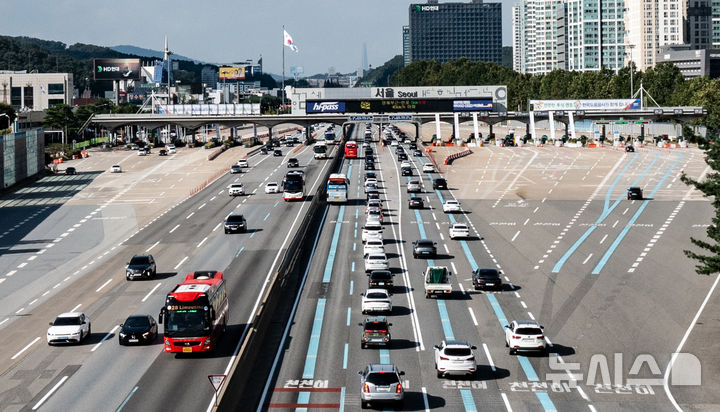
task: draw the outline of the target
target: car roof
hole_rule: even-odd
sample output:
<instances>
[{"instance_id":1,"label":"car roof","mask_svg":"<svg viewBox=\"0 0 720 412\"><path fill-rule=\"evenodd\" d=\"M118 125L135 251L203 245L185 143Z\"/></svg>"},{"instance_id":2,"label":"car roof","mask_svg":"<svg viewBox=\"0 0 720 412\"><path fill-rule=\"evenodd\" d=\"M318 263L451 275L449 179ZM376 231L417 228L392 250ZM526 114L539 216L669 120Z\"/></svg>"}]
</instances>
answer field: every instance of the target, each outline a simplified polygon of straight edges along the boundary
<instances>
[{"instance_id":1,"label":"car roof","mask_svg":"<svg viewBox=\"0 0 720 412\"><path fill-rule=\"evenodd\" d=\"M59 318L66 318L77 317L85 314L82 312L66 312L58 315L56 316Z\"/></svg>"},{"instance_id":2,"label":"car roof","mask_svg":"<svg viewBox=\"0 0 720 412\"><path fill-rule=\"evenodd\" d=\"M278 183L273 181L271 182L269 182L265 185L278 185Z\"/></svg>"},{"instance_id":3,"label":"car roof","mask_svg":"<svg viewBox=\"0 0 720 412\"><path fill-rule=\"evenodd\" d=\"M471 345L466 341L454 340L448 340L444 343L446 347L465 348L470 348Z\"/></svg>"},{"instance_id":4,"label":"car roof","mask_svg":"<svg viewBox=\"0 0 720 412\"><path fill-rule=\"evenodd\" d=\"M243 184L241 183L231 183L231 185L229 186L234 187L243 186Z\"/></svg>"},{"instance_id":5,"label":"car roof","mask_svg":"<svg viewBox=\"0 0 720 412\"><path fill-rule=\"evenodd\" d=\"M367 317L363 320L366 322L387 322L387 320L386 316L369 316L371 317Z\"/></svg>"},{"instance_id":6,"label":"car roof","mask_svg":"<svg viewBox=\"0 0 720 412\"><path fill-rule=\"evenodd\" d=\"M141 257L146 257L148 258L152 256L149 254L135 254L137 255L133 255L132 258Z\"/></svg>"},{"instance_id":7,"label":"car roof","mask_svg":"<svg viewBox=\"0 0 720 412\"><path fill-rule=\"evenodd\" d=\"M535 327L540 328L540 326L538 322L536 321L525 320L523 321L515 321L518 327Z\"/></svg>"},{"instance_id":8,"label":"car roof","mask_svg":"<svg viewBox=\"0 0 720 412\"><path fill-rule=\"evenodd\" d=\"M382 372L389 373L393 373L397 372L397 369L394 364L369 364L367 368L369 372L374 373Z\"/></svg>"},{"instance_id":9,"label":"car roof","mask_svg":"<svg viewBox=\"0 0 720 412\"><path fill-rule=\"evenodd\" d=\"M366 290L366 295L369 293L381 293L385 294L389 296L389 292L385 289L379 288L371 288Z\"/></svg>"},{"instance_id":10,"label":"car roof","mask_svg":"<svg viewBox=\"0 0 720 412\"><path fill-rule=\"evenodd\" d=\"M242 218L244 216L241 214L231 214L226 217L228 218L234 217L238 217Z\"/></svg>"}]
</instances>

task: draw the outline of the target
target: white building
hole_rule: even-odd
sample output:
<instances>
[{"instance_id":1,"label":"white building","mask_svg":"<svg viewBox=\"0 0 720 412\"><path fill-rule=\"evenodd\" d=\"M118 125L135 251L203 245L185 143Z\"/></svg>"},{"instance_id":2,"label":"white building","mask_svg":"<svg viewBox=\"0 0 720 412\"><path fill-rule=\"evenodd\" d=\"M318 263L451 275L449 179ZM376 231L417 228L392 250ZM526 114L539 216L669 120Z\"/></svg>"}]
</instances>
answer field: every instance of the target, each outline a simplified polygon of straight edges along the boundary
<instances>
[{"instance_id":1,"label":"white building","mask_svg":"<svg viewBox=\"0 0 720 412\"><path fill-rule=\"evenodd\" d=\"M513 39L514 43L513 58L514 69L522 73L538 74L547 73L556 69L565 69L562 63L564 53L563 40L565 36L564 31L565 6L563 0L521 0L513 9Z\"/></svg>"},{"instance_id":2,"label":"white building","mask_svg":"<svg viewBox=\"0 0 720 412\"><path fill-rule=\"evenodd\" d=\"M661 47L669 45L685 44L685 22L687 6L686 0L627 0L625 6L627 10L625 16L625 25L627 33L626 43L631 50L627 55L627 61L632 60L638 69L643 71L654 66L662 52Z\"/></svg>"},{"instance_id":3,"label":"white building","mask_svg":"<svg viewBox=\"0 0 720 412\"><path fill-rule=\"evenodd\" d=\"M57 104L73 105L73 75L69 73L34 73L6 71L0 71L0 102L10 104L17 111L42 111Z\"/></svg>"},{"instance_id":4,"label":"white building","mask_svg":"<svg viewBox=\"0 0 720 412\"><path fill-rule=\"evenodd\" d=\"M576 71L598 71L604 68L616 70L624 66L625 39L624 14L625 0L566 0L567 6L567 70ZM632 0L627 3L639 2L644 0Z\"/></svg>"}]
</instances>

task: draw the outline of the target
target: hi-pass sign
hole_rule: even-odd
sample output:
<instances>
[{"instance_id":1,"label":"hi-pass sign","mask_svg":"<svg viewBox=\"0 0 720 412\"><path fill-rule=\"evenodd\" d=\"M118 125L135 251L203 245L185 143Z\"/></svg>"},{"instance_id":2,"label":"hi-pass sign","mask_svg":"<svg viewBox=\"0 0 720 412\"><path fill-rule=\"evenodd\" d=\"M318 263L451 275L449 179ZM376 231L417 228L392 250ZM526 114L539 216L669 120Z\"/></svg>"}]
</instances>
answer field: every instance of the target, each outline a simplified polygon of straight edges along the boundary
<instances>
[{"instance_id":1,"label":"hi-pass sign","mask_svg":"<svg viewBox=\"0 0 720 412\"><path fill-rule=\"evenodd\" d=\"M127 59L109 58L98 58L93 59L94 71L94 80L140 80L141 76L141 64L140 59L132 58Z\"/></svg>"},{"instance_id":2,"label":"hi-pass sign","mask_svg":"<svg viewBox=\"0 0 720 412\"><path fill-rule=\"evenodd\" d=\"M306 113L411 113L471 112L476 111L491 111L493 106L493 100L489 98L478 98L474 99L378 99L334 101L306 100Z\"/></svg>"}]
</instances>

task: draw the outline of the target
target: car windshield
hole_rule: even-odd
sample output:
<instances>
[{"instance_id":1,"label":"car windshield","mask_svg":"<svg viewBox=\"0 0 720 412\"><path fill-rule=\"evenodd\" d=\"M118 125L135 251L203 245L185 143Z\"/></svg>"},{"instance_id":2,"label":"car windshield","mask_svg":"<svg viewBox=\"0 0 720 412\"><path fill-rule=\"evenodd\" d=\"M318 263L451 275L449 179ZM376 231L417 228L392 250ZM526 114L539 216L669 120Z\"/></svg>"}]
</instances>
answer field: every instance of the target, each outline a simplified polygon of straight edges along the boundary
<instances>
[{"instance_id":1,"label":"car windshield","mask_svg":"<svg viewBox=\"0 0 720 412\"><path fill-rule=\"evenodd\" d=\"M124 326L129 327L146 327L150 325L149 319L145 316L132 316L134 317L129 317L124 324Z\"/></svg>"},{"instance_id":2,"label":"car windshield","mask_svg":"<svg viewBox=\"0 0 720 412\"><path fill-rule=\"evenodd\" d=\"M383 293L377 292L371 292L366 295L367 298L372 299L383 299L387 298L387 295Z\"/></svg>"},{"instance_id":3,"label":"car windshield","mask_svg":"<svg viewBox=\"0 0 720 412\"><path fill-rule=\"evenodd\" d=\"M373 332L378 331L387 331L388 327L387 322L376 321L374 322L366 322L365 325L365 330Z\"/></svg>"},{"instance_id":4,"label":"car windshield","mask_svg":"<svg viewBox=\"0 0 720 412\"><path fill-rule=\"evenodd\" d=\"M418 246L427 247L433 246L433 241L429 240L418 240L417 243Z\"/></svg>"},{"instance_id":5,"label":"car windshield","mask_svg":"<svg viewBox=\"0 0 720 412\"><path fill-rule=\"evenodd\" d=\"M146 265L150 263L149 257L145 256L136 256L131 259L131 260L129 264L132 265Z\"/></svg>"},{"instance_id":6,"label":"car windshield","mask_svg":"<svg viewBox=\"0 0 720 412\"><path fill-rule=\"evenodd\" d=\"M387 372L383 373L372 373L367 376L366 382L378 386L387 386L399 383L398 376L394 373L390 373Z\"/></svg>"},{"instance_id":7,"label":"car windshield","mask_svg":"<svg viewBox=\"0 0 720 412\"><path fill-rule=\"evenodd\" d=\"M239 223L243 221L244 220L243 215L231 215L227 217L227 222L231 222L235 223L235 222Z\"/></svg>"},{"instance_id":8,"label":"car windshield","mask_svg":"<svg viewBox=\"0 0 720 412\"><path fill-rule=\"evenodd\" d=\"M533 327L520 327L515 330L515 333L519 335L542 335L543 331L539 328Z\"/></svg>"},{"instance_id":9,"label":"car windshield","mask_svg":"<svg viewBox=\"0 0 720 412\"><path fill-rule=\"evenodd\" d=\"M241 184L233 184L232 183L231 188L239 189L237 188L241 188L244 186Z\"/></svg>"},{"instance_id":10,"label":"car windshield","mask_svg":"<svg viewBox=\"0 0 720 412\"><path fill-rule=\"evenodd\" d=\"M459 230L468 230L468 227L465 225L457 224L453 226L454 229Z\"/></svg>"},{"instance_id":11,"label":"car windshield","mask_svg":"<svg viewBox=\"0 0 720 412\"><path fill-rule=\"evenodd\" d=\"M385 256L383 255L371 255L367 258L370 260L385 260Z\"/></svg>"},{"instance_id":12,"label":"car windshield","mask_svg":"<svg viewBox=\"0 0 720 412\"><path fill-rule=\"evenodd\" d=\"M82 323L80 319L80 317L59 317L53 322L53 326L64 326L81 325Z\"/></svg>"},{"instance_id":13,"label":"car windshield","mask_svg":"<svg viewBox=\"0 0 720 412\"><path fill-rule=\"evenodd\" d=\"M479 277L488 278L497 278L499 277L499 273L494 269L479 269L478 271L478 275Z\"/></svg>"},{"instance_id":14,"label":"car windshield","mask_svg":"<svg viewBox=\"0 0 720 412\"><path fill-rule=\"evenodd\" d=\"M375 280L389 280L393 277L392 276L390 272L380 271L376 271L378 272L371 272L371 278Z\"/></svg>"},{"instance_id":15,"label":"car windshield","mask_svg":"<svg viewBox=\"0 0 720 412\"><path fill-rule=\"evenodd\" d=\"M278 185L277 183L273 182L269 183L268 182L267 187L277 187Z\"/></svg>"},{"instance_id":16,"label":"car windshield","mask_svg":"<svg viewBox=\"0 0 720 412\"><path fill-rule=\"evenodd\" d=\"M446 348L444 353L448 356L471 356L472 354L470 348Z\"/></svg>"},{"instance_id":17,"label":"car windshield","mask_svg":"<svg viewBox=\"0 0 720 412\"><path fill-rule=\"evenodd\" d=\"M195 309L177 310L169 311L166 319L165 335L173 337L189 337L207 335L211 329L208 322L207 323L203 311Z\"/></svg>"}]
</instances>

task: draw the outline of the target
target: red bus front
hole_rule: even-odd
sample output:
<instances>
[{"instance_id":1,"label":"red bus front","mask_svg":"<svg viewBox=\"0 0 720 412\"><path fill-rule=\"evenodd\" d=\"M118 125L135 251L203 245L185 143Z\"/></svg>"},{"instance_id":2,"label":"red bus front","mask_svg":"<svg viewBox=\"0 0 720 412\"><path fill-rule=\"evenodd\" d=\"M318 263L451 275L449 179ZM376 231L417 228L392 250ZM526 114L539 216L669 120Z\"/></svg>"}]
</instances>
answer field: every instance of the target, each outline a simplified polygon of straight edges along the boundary
<instances>
[{"instance_id":1,"label":"red bus front","mask_svg":"<svg viewBox=\"0 0 720 412\"><path fill-rule=\"evenodd\" d=\"M357 143L353 141L348 141L345 146L345 157L348 158L357 158Z\"/></svg>"}]
</instances>

